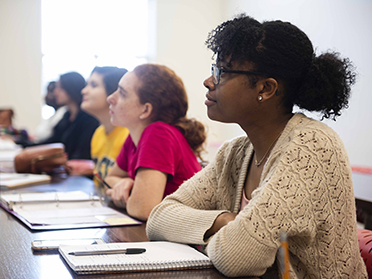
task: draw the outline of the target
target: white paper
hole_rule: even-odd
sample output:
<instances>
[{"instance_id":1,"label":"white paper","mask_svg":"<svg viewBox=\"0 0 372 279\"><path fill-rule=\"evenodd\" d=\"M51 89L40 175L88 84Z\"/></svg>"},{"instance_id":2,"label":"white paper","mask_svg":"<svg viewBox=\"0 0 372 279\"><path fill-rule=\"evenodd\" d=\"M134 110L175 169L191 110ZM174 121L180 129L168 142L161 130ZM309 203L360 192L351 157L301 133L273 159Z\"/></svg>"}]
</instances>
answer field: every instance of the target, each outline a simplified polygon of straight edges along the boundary
<instances>
[{"instance_id":1,"label":"white paper","mask_svg":"<svg viewBox=\"0 0 372 279\"><path fill-rule=\"evenodd\" d=\"M73 224L98 223L103 223L119 225L138 224L139 222L124 214L109 207L103 205L99 197L87 194L81 191L74 191L72 192L53 192L31 193L5 194L0 196L1 203L5 202L12 205L11 209L32 224L56 225Z\"/></svg>"},{"instance_id":2,"label":"white paper","mask_svg":"<svg viewBox=\"0 0 372 279\"><path fill-rule=\"evenodd\" d=\"M13 207L13 210L19 214L32 224L65 224L88 223L98 223L107 218L122 218L123 214L108 207L101 206L101 202L97 201L93 203L91 202L58 203L58 207L56 203L27 204L23 205L17 205Z\"/></svg>"},{"instance_id":3,"label":"white paper","mask_svg":"<svg viewBox=\"0 0 372 279\"><path fill-rule=\"evenodd\" d=\"M177 268L204 267L213 265L207 256L187 245L178 243L162 241L155 242L145 242L117 243L90 245L68 246L61 245L59 249L60 254L64 257L71 267L76 271L86 271L90 270L95 271L105 271L110 270L114 271L135 270L167 269ZM67 255L69 252L84 251L93 251L117 249L125 249L127 248L145 248L146 252L137 255L117 254L82 256Z\"/></svg>"}]
</instances>

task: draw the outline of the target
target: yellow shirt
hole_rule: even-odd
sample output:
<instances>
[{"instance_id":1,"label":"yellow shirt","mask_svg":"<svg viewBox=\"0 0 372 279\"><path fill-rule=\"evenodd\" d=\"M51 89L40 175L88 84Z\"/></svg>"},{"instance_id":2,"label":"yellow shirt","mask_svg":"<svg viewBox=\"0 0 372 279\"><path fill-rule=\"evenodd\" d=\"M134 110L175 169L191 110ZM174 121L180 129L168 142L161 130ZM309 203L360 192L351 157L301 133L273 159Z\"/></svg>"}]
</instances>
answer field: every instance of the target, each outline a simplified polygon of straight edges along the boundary
<instances>
[{"instance_id":1,"label":"yellow shirt","mask_svg":"<svg viewBox=\"0 0 372 279\"><path fill-rule=\"evenodd\" d=\"M91 142L91 157L95 164L95 171L104 179L114 164L117 156L119 153L125 141L129 134L128 129L123 127L115 127L111 133L107 134L105 130L103 124L95 130ZM99 185L103 184L94 176L95 185Z\"/></svg>"}]
</instances>

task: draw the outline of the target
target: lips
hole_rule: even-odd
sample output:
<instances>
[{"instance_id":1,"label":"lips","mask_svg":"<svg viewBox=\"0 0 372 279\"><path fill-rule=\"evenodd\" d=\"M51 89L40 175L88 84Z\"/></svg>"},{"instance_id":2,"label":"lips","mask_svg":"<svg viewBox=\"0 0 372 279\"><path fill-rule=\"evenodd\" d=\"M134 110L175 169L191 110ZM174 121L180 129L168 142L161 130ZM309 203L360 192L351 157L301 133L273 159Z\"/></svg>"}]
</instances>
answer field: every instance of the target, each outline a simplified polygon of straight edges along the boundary
<instances>
[{"instance_id":1,"label":"lips","mask_svg":"<svg viewBox=\"0 0 372 279\"><path fill-rule=\"evenodd\" d=\"M210 106L216 103L216 102L209 94L208 92L206 95L207 100L205 100L205 105Z\"/></svg>"},{"instance_id":2,"label":"lips","mask_svg":"<svg viewBox=\"0 0 372 279\"><path fill-rule=\"evenodd\" d=\"M211 101L216 102L211 96L208 92L206 95L207 100Z\"/></svg>"}]
</instances>

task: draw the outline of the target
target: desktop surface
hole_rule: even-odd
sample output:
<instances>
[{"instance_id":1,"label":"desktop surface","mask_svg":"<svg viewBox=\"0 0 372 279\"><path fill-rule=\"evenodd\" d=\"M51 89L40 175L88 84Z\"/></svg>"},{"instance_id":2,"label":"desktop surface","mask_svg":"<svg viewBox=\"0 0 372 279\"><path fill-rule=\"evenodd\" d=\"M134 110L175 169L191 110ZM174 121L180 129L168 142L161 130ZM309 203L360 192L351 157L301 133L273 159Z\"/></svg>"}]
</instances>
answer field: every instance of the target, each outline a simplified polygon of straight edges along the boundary
<instances>
[{"instance_id":1,"label":"desktop surface","mask_svg":"<svg viewBox=\"0 0 372 279\"><path fill-rule=\"evenodd\" d=\"M64 239L87 238L100 238L107 243L118 242L139 242L148 241L145 230L145 224L129 226L102 228L72 229L48 231L32 231L25 226L22 222L1 208L0 211L0 249L1 253L0 268L0 278L28 278L26 279L53 278L157 278L226 278L214 268L194 270L187 270L155 272L127 273L87 275L81 276L73 272L63 260L57 252L34 252L31 248L31 242L40 239ZM81 190L89 193L94 191L94 186L92 181L84 177L69 177L68 179L55 183L22 188L16 191L70 191ZM272 278L269 273L263 278Z\"/></svg>"}]
</instances>

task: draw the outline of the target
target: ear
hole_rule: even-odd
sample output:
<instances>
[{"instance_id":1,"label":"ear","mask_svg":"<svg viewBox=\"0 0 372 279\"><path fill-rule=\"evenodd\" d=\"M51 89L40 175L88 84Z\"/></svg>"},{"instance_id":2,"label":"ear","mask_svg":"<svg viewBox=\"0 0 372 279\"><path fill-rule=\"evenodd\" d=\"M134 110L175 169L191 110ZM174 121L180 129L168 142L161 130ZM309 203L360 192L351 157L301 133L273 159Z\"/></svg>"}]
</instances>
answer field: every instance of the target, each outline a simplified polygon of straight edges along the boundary
<instances>
[{"instance_id":1,"label":"ear","mask_svg":"<svg viewBox=\"0 0 372 279\"><path fill-rule=\"evenodd\" d=\"M261 103L262 102L269 99L270 99L275 96L276 93L278 89L278 82L273 78L267 78L259 81L260 85L259 89L260 89L259 93L258 94L263 98L259 97Z\"/></svg>"},{"instance_id":2,"label":"ear","mask_svg":"<svg viewBox=\"0 0 372 279\"><path fill-rule=\"evenodd\" d=\"M138 117L143 120L143 119L147 119L150 118L151 114L153 110L153 107L151 103L146 103L143 105L143 109L141 115Z\"/></svg>"}]
</instances>

